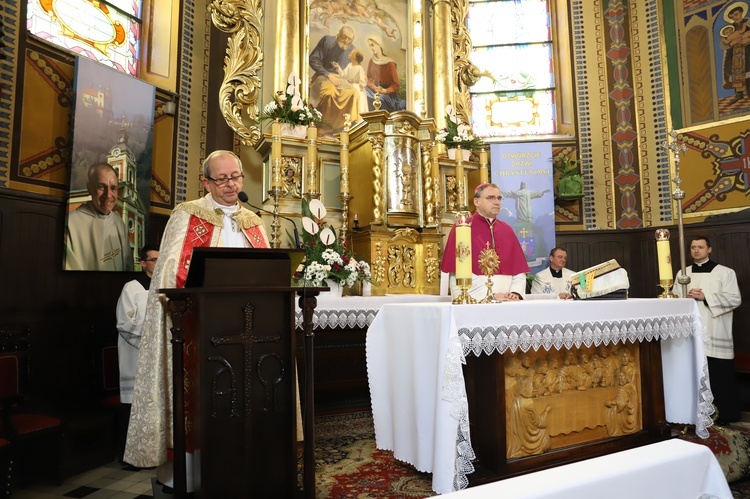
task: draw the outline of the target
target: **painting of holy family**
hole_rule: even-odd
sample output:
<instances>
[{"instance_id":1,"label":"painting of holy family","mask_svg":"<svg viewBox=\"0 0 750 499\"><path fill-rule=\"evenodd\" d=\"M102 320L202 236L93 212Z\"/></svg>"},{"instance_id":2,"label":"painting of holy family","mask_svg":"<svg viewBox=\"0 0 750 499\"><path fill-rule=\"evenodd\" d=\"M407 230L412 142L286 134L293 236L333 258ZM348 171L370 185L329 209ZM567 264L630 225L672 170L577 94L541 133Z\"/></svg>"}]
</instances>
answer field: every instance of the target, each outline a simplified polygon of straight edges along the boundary
<instances>
[{"instance_id":1,"label":"painting of holy family","mask_svg":"<svg viewBox=\"0 0 750 499\"><path fill-rule=\"evenodd\" d=\"M392 112L405 109L407 105L407 51L409 32L408 0L311 0L309 4L309 19L310 43L308 60L310 77L309 100L323 114L323 123L319 126L320 134L330 135L340 132L345 124L345 114L349 114L352 125L360 120L361 113L374 110L373 102L378 93L382 109Z\"/></svg>"}]
</instances>

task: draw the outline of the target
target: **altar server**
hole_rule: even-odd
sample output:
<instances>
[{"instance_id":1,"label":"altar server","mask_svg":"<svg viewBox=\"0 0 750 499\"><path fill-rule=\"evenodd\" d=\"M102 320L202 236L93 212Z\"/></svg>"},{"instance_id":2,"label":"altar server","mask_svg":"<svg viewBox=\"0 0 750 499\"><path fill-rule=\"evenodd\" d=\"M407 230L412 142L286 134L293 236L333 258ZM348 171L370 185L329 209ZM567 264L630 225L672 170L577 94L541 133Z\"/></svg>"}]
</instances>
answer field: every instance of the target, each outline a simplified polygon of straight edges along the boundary
<instances>
[{"instance_id":1,"label":"altar server","mask_svg":"<svg viewBox=\"0 0 750 499\"><path fill-rule=\"evenodd\" d=\"M741 304L741 296L735 272L731 269L710 260L709 256L712 250L709 238L702 236L693 238L690 248L694 264L685 270L690 279L687 297L695 299L701 312L708 339L706 350L711 388L714 396L714 403L718 410L717 422L723 424L740 420L739 396L733 362L734 354L732 330L733 310ZM682 286L678 284L675 286L677 295L682 295Z\"/></svg>"}]
</instances>

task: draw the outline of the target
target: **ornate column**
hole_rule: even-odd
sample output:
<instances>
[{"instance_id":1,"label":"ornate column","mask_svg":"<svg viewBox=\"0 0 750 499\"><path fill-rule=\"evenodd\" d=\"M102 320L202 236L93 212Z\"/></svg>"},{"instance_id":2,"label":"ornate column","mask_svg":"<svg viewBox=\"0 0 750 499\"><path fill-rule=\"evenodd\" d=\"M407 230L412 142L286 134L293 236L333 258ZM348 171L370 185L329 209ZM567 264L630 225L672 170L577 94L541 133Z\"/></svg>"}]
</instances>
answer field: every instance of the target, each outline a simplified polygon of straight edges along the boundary
<instances>
[{"instance_id":1,"label":"ornate column","mask_svg":"<svg viewBox=\"0 0 750 499\"><path fill-rule=\"evenodd\" d=\"M422 156L421 161L423 169L423 177L422 175L424 198L424 213L425 227L432 227L436 225L435 214L435 208L433 182L431 152L436 143L430 141L422 144Z\"/></svg>"},{"instance_id":2,"label":"ornate column","mask_svg":"<svg viewBox=\"0 0 750 499\"><path fill-rule=\"evenodd\" d=\"M277 11L275 32L277 37L274 59L276 63L274 74L274 82L273 89L286 89L288 74L294 70L298 76L302 74L301 60L300 21L302 14L299 0L277 0Z\"/></svg>"},{"instance_id":3,"label":"ornate column","mask_svg":"<svg viewBox=\"0 0 750 499\"><path fill-rule=\"evenodd\" d=\"M433 102L432 106L437 128L440 129L446 126L444 110L447 104L454 101L454 92L455 86L453 60L453 48L451 18L451 4L449 0L433 0L433 11L434 15L433 30L433 52L434 73L431 79L433 87L432 93L433 97ZM439 145L441 155L445 150L445 145Z\"/></svg>"}]
</instances>

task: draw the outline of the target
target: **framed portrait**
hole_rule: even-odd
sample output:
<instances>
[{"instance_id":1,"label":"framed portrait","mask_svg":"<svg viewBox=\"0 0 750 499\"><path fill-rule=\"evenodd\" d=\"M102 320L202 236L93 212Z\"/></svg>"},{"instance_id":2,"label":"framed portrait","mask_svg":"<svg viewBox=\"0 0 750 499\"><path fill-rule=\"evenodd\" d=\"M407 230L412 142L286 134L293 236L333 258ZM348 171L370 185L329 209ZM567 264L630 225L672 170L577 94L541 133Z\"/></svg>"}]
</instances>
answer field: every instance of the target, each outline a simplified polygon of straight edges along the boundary
<instances>
[{"instance_id":1,"label":"framed portrait","mask_svg":"<svg viewBox=\"0 0 750 499\"><path fill-rule=\"evenodd\" d=\"M138 252L145 244L150 206L155 87L84 57L77 57L75 72L75 102L73 121L71 172L65 233L64 270L129 271L138 270Z\"/></svg>"},{"instance_id":2,"label":"framed portrait","mask_svg":"<svg viewBox=\"0 0 750 499\"><path fill-rule=\"evenodd\" d=\"M391 112L415 108L415 96L420 97L423 91L414 81L415 58L421 61L422 40L414 36L415 31L421 33L421 7L415 15L413 2L406 0L356 0L343 2L338 0L308 0L307 16L309 31L307 41L307 73L309 100L324 116L318 132L325 136L332 136L344 127L344 114L350 114L352 123L360 122L362 113L375 110L373 104L376 94L380 93L381 109ZM420 29L415 29L415 24L420 24Z\"/></svg>"}]
</instances>

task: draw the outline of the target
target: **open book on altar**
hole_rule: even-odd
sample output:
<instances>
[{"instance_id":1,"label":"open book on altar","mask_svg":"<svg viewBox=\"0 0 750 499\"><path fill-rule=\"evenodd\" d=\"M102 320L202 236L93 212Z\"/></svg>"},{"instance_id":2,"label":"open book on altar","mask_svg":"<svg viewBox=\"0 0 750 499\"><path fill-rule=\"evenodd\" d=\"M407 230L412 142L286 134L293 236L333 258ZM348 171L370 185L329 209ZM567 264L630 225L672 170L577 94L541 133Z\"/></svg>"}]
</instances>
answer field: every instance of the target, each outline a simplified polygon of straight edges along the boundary
<instances>
[{"instance_id":1,"label":"open book on altar","mask_svg":"<svg viewBox=\"0 0 750 499\"><path fill-rule=\"evenodd\" d=\"M574 299L626 299L629 286L629 282L627 273L625 269L621 268L616 260L613 259L608 261L580 271L572 275L569 280L571 284L570 292Z\"/></svg>"}]
</instances>

